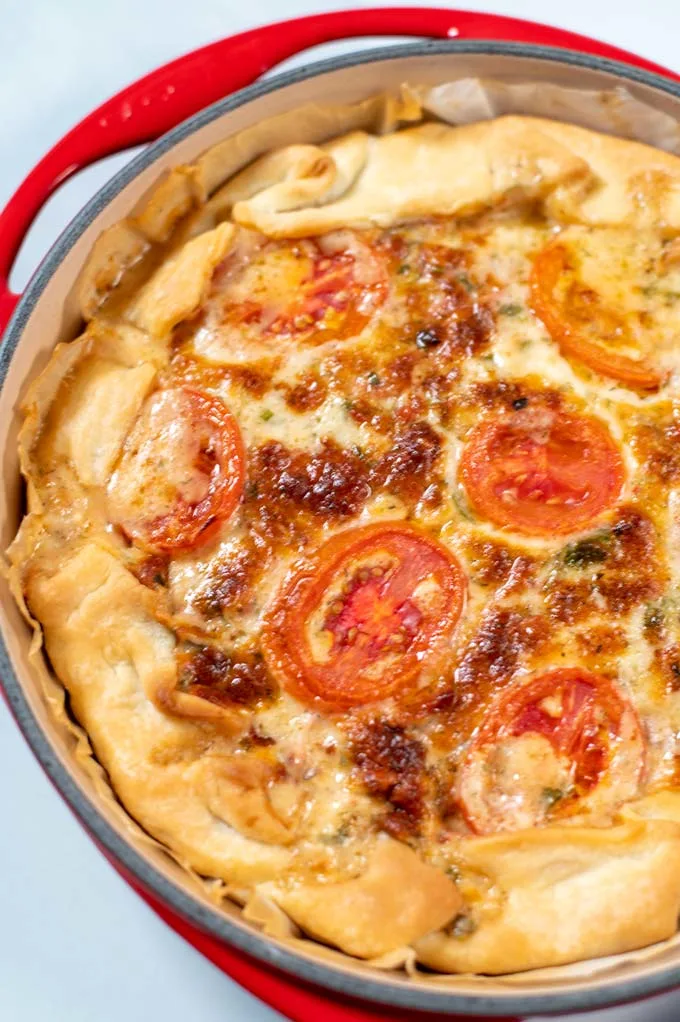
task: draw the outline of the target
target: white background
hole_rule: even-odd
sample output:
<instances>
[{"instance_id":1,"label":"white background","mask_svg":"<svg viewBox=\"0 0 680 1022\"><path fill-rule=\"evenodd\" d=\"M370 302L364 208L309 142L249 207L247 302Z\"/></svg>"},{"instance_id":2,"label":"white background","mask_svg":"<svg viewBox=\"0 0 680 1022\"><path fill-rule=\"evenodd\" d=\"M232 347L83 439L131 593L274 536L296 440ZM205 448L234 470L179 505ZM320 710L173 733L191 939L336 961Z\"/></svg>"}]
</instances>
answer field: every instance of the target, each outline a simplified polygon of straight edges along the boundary
<instances>
[{"instance_id":1,"label":"white background","mask_svg":"<svg viewBox=\"0 0 680 1022\"><path fill-rule=\"evenodd\" d=\"M104 861L47 782L0 701L0 1022L271 1022L282 1017L264 1007L210 965L153 916ZM235 4L230 0L0 0L0 208L43 152L89 110L131 80L191 48L257 24L342 5L342 0L312 4L279 0ZM679 70L680 0L573 0L553 5L542 0L480 3L462 0L460 5L543 20L601 38ZM16 267L15 282L19 288L67 220L122 161L117 158L68 185L42 215ZM639 1007L581 1016L582 1022L676 1022L680 1019L680 994L655 1000Z\"/></svg>"}]
</instances>

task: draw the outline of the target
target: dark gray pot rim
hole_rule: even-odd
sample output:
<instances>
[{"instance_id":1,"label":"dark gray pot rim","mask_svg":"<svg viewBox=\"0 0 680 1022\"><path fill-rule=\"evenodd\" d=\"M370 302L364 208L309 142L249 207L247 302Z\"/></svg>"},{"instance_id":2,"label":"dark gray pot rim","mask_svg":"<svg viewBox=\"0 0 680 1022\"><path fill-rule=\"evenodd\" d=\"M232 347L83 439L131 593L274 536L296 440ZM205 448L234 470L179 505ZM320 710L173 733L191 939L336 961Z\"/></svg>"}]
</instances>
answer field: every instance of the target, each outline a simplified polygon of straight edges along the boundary
<instances>
[{"instance_id":1,"label":"dark gray pot rim","mask_svg":"<svg viewBox=\"0 0 680 1022\"><path fill-rule=\"evenodd\" d=\"M650 975L583 990L562 990L553 994L471 995L418 989L397 977L389 986L368 976L350 975L332 966L310 961L254 931L244 930L228 917L201 904L162 875L128 844L110 825L78 787L58 759L32 711L13 668L4 638L0 633L0 681L10 707L25 738L46 773L90 835L151 894L196 928L260 961L301 980L354 999L406 1009L470 1016L506 1016L567 1013L617 1005L680 987L680 965L670 966ZM452 40L393 45L312 63L304 69L280 73L229 96L198 113L150 145L97 192L55 242L30 281L8 325L0 351L0 392L4 387L8 369L28 319L56 269L91 222L128 183L170 148L218 117L278 89L330 71L368 63L429 54L486 54L532 58L615 74L622 79L652 87L680 99L680 85L657 74L611 60L551 47L489 41L468 42Z\"/></svg>"}]
</instances>

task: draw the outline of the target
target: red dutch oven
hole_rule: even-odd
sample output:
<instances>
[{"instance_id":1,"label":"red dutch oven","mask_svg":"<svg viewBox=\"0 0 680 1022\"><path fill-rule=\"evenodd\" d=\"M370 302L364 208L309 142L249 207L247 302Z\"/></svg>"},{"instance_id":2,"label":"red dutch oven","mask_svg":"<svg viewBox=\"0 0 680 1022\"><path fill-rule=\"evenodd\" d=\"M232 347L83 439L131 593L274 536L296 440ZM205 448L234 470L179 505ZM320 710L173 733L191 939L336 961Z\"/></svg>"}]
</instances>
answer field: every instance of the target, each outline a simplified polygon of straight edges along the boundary
<instances>
[{"instance_id":1,"label":"red dutch oven","mask_svg":"<svg viewBox=\"0 0 680 1022\"><path fill-rule=\"evenodd\" d=\"M5 481L0 517L0 539L4 549L15 532L23 506L16 454L17 406L29 376L33 375L57 340L73 337L78 322L68 314L70 289L99 231L121 219L165 168L191 160L213 143L266 117L295 108L311 98L319 102L350 102L409 81L433 84L461 77L548 81L579 89L608 89L622 85L645 102L680 119L680 88L677 75L634 55L583 36L513 18L441 9L398 8L340 12L296 19L242 33L190 53L132 84L92 113L66 135L30 173L0 215L0 334L5 331L0 354L0 436L5 456ZM447 985L445 979L416 982L398 974L378 974L365 967L346 969L330 960L297 951L263 936L232 912L218 910L176 879L136 845L99 805L96 792L77 774L67 740L51 727L49 712L27 658L30 635L3 583L0 604L0 673L6 699L33 751L57 789L112 864L164 920L220 968L267 1003L297 1022L361 1022L426 1018L483 1018L565 1013L623 1003L680 986L680 945L587 978L567 971L562 979L507 983L477 977L466 985ZM146 143L149 147L116 175L87 205L55 243L20 298L8 289L9 273L24 236L46 199L66 178L103 157ZM258 82L259 77L282 61L320 43L363 36L414 36L429 40L396 45L329 60Z\"/></svg>"}]
</instances>

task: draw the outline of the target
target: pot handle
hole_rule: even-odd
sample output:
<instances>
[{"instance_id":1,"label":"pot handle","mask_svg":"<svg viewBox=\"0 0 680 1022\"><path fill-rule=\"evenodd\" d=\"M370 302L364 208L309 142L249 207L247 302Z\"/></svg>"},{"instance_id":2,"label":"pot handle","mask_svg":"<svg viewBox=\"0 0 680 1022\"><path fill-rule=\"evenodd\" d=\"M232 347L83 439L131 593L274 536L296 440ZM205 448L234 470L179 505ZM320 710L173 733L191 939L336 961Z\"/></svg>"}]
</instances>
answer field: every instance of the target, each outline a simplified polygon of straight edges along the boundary
<instances>
[{"instance_id":1,"label":"pot handle","mask_svg":"<svg viewBox=\"0 0 680 1022\"><path fill-rule=\"evenodd\" d=\"M78 171L108 155L152 141L204 107L249 84L282 61L313 46L336 40L365 36L404 36L498 40L537 43L577 49L634 63L649 70L669 74L666 70L618 49L577 34L515 18L472 12L430 8L386 8L334 12L292 19L240 33L194 51L167 64L136 81L97 108L72 129L35 166L0 213L0 335L4 329L20 297L10 291L8 281L10 270L24 237L39 210L56 188Z\"/></svg>"}]
</instances>

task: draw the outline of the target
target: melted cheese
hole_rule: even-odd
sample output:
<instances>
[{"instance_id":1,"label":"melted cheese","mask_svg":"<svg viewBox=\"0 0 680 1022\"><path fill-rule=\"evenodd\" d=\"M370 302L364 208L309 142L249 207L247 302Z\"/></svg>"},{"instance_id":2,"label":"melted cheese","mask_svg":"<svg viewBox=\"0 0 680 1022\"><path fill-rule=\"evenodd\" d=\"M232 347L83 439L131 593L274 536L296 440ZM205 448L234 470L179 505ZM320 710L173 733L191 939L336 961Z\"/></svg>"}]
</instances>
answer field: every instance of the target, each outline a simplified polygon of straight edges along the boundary
<instances>
[{"instance_id":1,"label":"melted cheese","mask_svg":"<svg viewBox=\"0 0 680 1022\"><path fill-rule=\"evenodd\" d=\"M528 278L532 257L553 234L546 225L528 224L506 213L486 218L471 250L466 228L453 222L416 225L399 232L409 241L437 244L473 254L468 272L476 287L490 297L495 314L490 340L477 357L462 359L456 393L464 394L476 384L531 380L574 401L604 421L622 448L627 471L622 501L635 499L641 466L627 440L631 416L642 410L653 416L675 384L672 378L664 394L643 396L580 368L563 355L529 307ZM345 449L359 449L370 457L385 449L386 441L368 422L358 423L348 409L356 393L351 375L338 383L338 356L355 350L375 366L379 377L383 358L375 318L355 340L317 346L285 346L266 393L254 396L228 380L215 389L236 414L248 448L274 441L290 448L312 451L329 438ZM510 537L517 550L545 561L546 573L519 593L490 595L488 587L470 578L468 609L456 646L460 650L466 634L472 636L491 610L520 604L523 612L544 613L541 580L562 573L560 553L566 546L564 538L536 538L509 534L474 516L457 481L458 463L464 440L457 424L443 430L437 407L426 407L421 414L443 437L442 475L446 488L442 505L434 516L423 510L423 519L441 529L440 535L470 569L467 547L470 540L505 544ZM658 682L653 669L653 649L644 628L644 605L616 622L625 632L625 648L610 662L620 685L640 708L650 740L648 783L666 778L672 773L678 727L668 724L668 700L659 703ZM674 306L664 291L675 285L676 269L670 269L668 286L651 288L644 262L645 254L659 245L654 237L636 238L631 255L612 268L610 248L621 239L606 235L595 239L595 257L585 259L587 282L611 301L637 312L643 307L666 335L674 317ZM216 633L223 642L246 642L255 633L290 561L284 554L258 585L253 610L234 619L228 613ZM173 596L180 613L196 614L190 609L197 577L204 586L214 561L230 557L230 539L226 538L201 561L189 557L172 569ZM349 770L335 768L314 778L316 813L338 806L331 815L336 824L354 802ZM576 627L553 623L558 662L580 662L579 631L587 632L598 618L609 620L608 607L594 592L595 615ZM332 384L320 405L311 411L291 411L284 393L311 373ZM240 364L259 354L244 346L235 357L231 348L220 348L215 325L209 347L205 328L198 331L193 341L196 353L227 364L236 357ZM398 494L378 494L356 516L361 522L402 517L409 513ZM274 716L270 710L262 719L284 745L299 726L298 705L285 700ZM377 318L392 331L400 331L404 321L403 295L393 289ZM411 387L396 400L391 393L382 398L379 385L369 397L390 417L415 390ZM624 280L633 270L647 281L632 292ZM664 358L680 358L677 348L665 350ZM519 665L521 675L530 672L531 660ZM524 777L534 776L534 768L518 771ZM365 812L369 804L358 799ZM541 782L541 788L557 786Z\"/></svg>"},{"instance_id":2,"label":"melted cheese","mask_svg":"<svg viewBox=\"0 0 680 1022\"><path fill-rule=\"evenodd\" d=\"M568 406L602 419L623 451L627 479L619 504L638 501L647 469L630 440L641 421L660 422L674 398L680 358L678 345L662 345L663 362L672 374L661 393L645 397L601 378L565 358L529 307L528 280L532 257L555 233L551 224L526 221L520 212L504 210L468 224L444 220L366 236L368 246L386 242L403 248L403 265L395 265L385 300L356 337L319 344L253 340L220 323L220 284L231 270L219 270L199 324L175 345L185 361L165 367L161 385L199 387L221 398L237 419L251 466L264 448L302 459L296 473L331 444L355 460L369 482L385 458L382 484L368 485L366 497L343 505L337 495L346 477L328 482L329 514L295 494L283 472L273 481L273 512L283 509L289 536L267 548L274 525L256 521L258 496L246 491L246 501L207 546L172 557L162 615L181 641L239 651L258 649L263 619L292 563L334 532L361 522L408 518L418 521L455 552L469 577L466 609L438 676L424 674L420 686L439 685L438 693L461 686L468 701L459 726L436 717L412 720L430 775L445 777L446 764L463 760L494 690L553 666L580 664L609 676L634 703L650 742L645 787L670 781L680 740L680 698L659 675L658 651L663 642L646 626L647 599L618 612L599 581L609 571L607 550L593 566L568 567L566 550L578 541L614 524L616 509L607 512L580 536L539 538L514 535L478 518L458 482L458 465L468 431L481 415L503 414L504 388L534 396L552 392ZM258 733L272 742L272 757L302 793L298 841L333 846L366 834L385 814L385 801L363 787L349 753L345 729L286 693L253 714ZM677 321L675 290L680 291L680 269L664 270L663 286L650 282L645 260L660 245L652 236L636 238L630 260L613 270L611 260L585 259L588 284L641 319L651 317L660 336L671 337ZM460 351L445 363L441 355L445 345L420 336L430 325L410 303L421 282L409 261L413 247L422 243L450 249L458 305L450 317L461 316ZM57 417L42 445L52 483L68 476L66 440L79 448L74 471L87 486L101 481L102 456L111 469L126 429L105 449L99 434L108 428L85 414L88 390L75 386L69 429ZM539 739L521 738L500 749L498 799L515 803L518 820L532 823L544 789L563 787L566 769ZM676 601L680 581L680 511L672 488L667 500L645 508L659 532L659 599ZM429 426L442 448L426 478L418 481L418 460L397 445L414 421ZM440 856L442 843L466 828L460 820L439 820L431 803L417 833L425 855ZM116 369L111 377L103 361L99 369L109 394L112 386L144 397L156 370ZM220 600L220 579L248 557L243 597ZM620 635L611 651L597 649L596 629L613 626ZM291 284L288 264L277 254L273 270L282 295ZM263 268L257 281L243 278L231 300L256 298ZM291 391L309 386L312 379L319 397L293 405ZM245 259L258 247L251 235L229 259ZM389 721L403 713L397 702L387 701L379 711ZM626 275L634 270L646 281L633 292L626 285ZM246 369L263 375L250 387L238 373ZM580 592L587 592L588 611L579 616ZM136 550L117 550L135 566ZM425 307L436 320L440 299ZM608 236L601 242L606 253L615 244ZM414 498L409 487L415 478L421 488ZM605 817L595 806L592 819L602 822ZM84 444L83 415L91 432ZM437 290L437 273L428 286Z\"/></svg>"}]
</instances>

